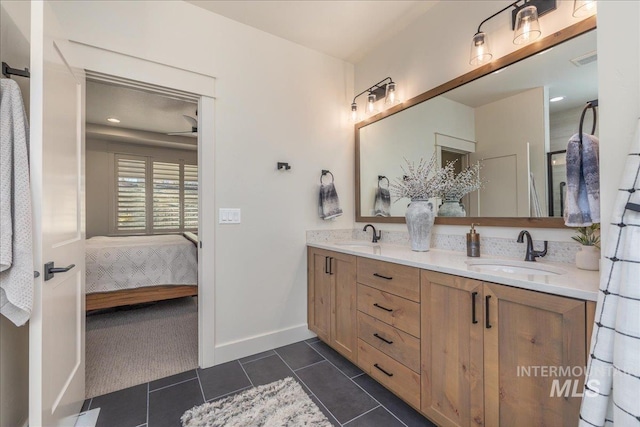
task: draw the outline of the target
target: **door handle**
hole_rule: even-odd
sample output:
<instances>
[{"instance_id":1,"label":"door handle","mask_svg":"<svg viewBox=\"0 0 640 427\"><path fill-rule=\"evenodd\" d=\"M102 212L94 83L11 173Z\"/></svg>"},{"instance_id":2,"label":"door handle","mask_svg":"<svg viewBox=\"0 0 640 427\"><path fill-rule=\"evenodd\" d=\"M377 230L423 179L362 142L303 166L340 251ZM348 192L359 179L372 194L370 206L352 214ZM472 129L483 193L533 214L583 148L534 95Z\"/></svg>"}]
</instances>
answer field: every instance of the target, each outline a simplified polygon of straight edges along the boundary
<instances>
[{"instance_id":1,"label":"door handle","mask_svg":"<svg viewBox=\"0 0 640 427\"><path fill-rule=\"evenodd\" d=\"M66 267L58 268L54 267L54 262L52 261L53 262L49 262L44 265L44 281L48 281L54 277L55 273L60 273L67 272L76 266L74 265L76 264L72 264Z\"/></svg>"}]
</instances>

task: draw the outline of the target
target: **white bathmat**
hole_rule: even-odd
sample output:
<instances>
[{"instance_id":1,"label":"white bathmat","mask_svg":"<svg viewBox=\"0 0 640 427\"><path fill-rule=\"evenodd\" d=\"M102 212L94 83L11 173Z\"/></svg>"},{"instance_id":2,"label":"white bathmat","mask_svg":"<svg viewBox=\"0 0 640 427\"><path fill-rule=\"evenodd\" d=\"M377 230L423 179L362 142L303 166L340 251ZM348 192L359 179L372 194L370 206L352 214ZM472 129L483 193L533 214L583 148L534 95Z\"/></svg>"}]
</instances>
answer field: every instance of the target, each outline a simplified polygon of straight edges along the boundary
<instances>
[{"instance_id":1,"label":"white bathmat","mask_svg":"<svg viewBox=\"0 0 640 427\"><path fill-rule=\"evenodd\" d=\"M289 377L266 385L253 388L242 393L196 407L186 412L181 419L183 427L215 427L221 426L235 427L246 426L259 427L306 426L331 427L332 425L293 378Z\"/></svg>"}]
</instances>

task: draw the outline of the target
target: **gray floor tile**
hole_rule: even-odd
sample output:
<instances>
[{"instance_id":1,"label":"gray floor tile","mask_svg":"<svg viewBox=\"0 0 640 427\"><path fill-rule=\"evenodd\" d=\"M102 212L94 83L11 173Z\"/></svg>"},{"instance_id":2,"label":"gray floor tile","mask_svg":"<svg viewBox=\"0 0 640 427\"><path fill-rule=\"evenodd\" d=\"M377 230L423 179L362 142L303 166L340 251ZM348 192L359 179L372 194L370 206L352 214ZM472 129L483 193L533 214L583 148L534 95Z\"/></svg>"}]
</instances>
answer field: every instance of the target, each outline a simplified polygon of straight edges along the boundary
<instances>
[{"instance_id":1,"label":"gray floor tile","mask_svg":"<svg viewBox=\"0 0 640 427\"><path fill-rule=\"evenodd\" d=\"M205 369L198 369L198 373L202 387L206 400L210 400L246 387L252 385L238 361L233 361Z\"/></svg>"},{"instance_id":2,"label":"gray floor tile","mask_svg":"<svg viewBox=\"0 0 640 427\"><path fill-rule=\"evenodd\" d=\"M309 343L312 343L316 342L320 340L318 337L314 337L309 339L308 339L303 342Z\"/></svg>"},{"instance_id":3,"label":"gray floor tile","mask_svg":"<svg viewBox=\"0 0 640 427\"><path fill-rule=\"evenodd\" d=\"M309 388L324 404L340 423L346 422L372 409L378 405L375 401L333 366L327 362L323 362L298 370L296 373L300 378Z\"/></svg>"},{"instance_id":4,"label":"gray floor tile","mask_svg":"<svg viewBox=\"0 0 640 427\"><path fill-rule=\"evenodd\" d=\"M293 372L286 365L278 355L274 354L275 355L242 365L254 386L264 385L288 377L295 377Z\"/></svg>"},{"instance_id":5,"label":"gray floor tile","mask_svg":"<svg viewBox=\"0 0 640 427\"><path fill-rule=\"evenodd\" d=\"M91 405L91 409L100 408L100 411L96 427L111 427L115 426L128 427L135 427L147 422L147 383L93 398Z\"/></svg>"},{"instance_id":6,"label":"gray floor tile","mask_svg":"<svg viewBox=\"0 0 640 427\"><path fill-rule=\"evenodd\" d=\"M274 350L270 350L263 352L259 353L239 359L240 363L244 364L253 361L269 356L275 354Z\"/></svg>"},{"instance_id":7,"label":"gray floor tile","mask_svg":"<svg viewBox=\"0 0 640 427\"><path fill-rule=\"evenodd\" d=\"M332 425L336 427L340 427L341 425L335 418L327 409L321 402L318 398L314 396L310 396L311 399L316 405L320 410L327 418Z\"/></svg>"},{"instance_id":8,"label":"gray floor tile","mask_svg":"<svg viewBox=\"0 0 640 427\"><path fill-rule=\"evenodd\" d=\"M319 352L322 356L332 363L349 377L353 377L362 373L363 371L361 370L345 358L322 341L319 341L314 343L310 344L313 348Z\"/></svg>"},{"instance_id":9,"label":"gray floor tile","mask_svg":"<svg viewBox=\"0 0 640 427\"><path fill-rule=\"evenodd\" d=\"M275 350L289 366L291 369L296 370L300 368L305 367L326 359L312 348L304 342L299 342L287 346L281 347Z\"/></svg>"},{"instance_id":10,"label":"gray floor tile","mask_svg":"<svg viewBox=\"0 0 640 427\"><path fill-rule=\"evenodd\" d=\"M91 401L91 399L86 399L83 403L82 407L80 412L84 412L88 410L89 410L90 405Z\"/></svg>"},{"instance_id":11,"label":"gray floor tile","mask_svg":"<svg viewBox=\"0 0 640 427\"><path fill-rule=\"evenodd\" d=\"M150 391L156 390L164 387L172 385L191 379L197 378L196 370L191 370L174 375L156 380L149 383L149 387Z\"/></svg>"},{"instance_id":12,"label":"gray floor tile","mask_svg":"<svg viewBox=\"0 0 640 427\"><path fill-rule=\"evenodd\" d=\"M399 421L385 409L382 407L378 407L372 411L352 421L345 424L345 427L404 427L404 424Z\"/></svg>"},{"instance_id":13,"label":"gray floor tile","mask_svg":"<svg viewBox=\"0 0 640 427\"><path fill-rule=\"evenodd\" d=\"M177 427L181 426L180 418L186 410L193 408L193 407L204 403L198 380L194 379L149 393L149 418L148 423L149 427Z\"/></svg>"},{"instance_id":14,"label":"gray floor tile","mask_svg":"<svg viewBox=\"0 0 640 427\"><path fill-rule=\"evenodd\" d=\"M414 409L377 382L367 375L362 375L353 380L385 407L409 427L422 427L426 426L433 427L437 427Z\"/></svg>"}]
</instances>

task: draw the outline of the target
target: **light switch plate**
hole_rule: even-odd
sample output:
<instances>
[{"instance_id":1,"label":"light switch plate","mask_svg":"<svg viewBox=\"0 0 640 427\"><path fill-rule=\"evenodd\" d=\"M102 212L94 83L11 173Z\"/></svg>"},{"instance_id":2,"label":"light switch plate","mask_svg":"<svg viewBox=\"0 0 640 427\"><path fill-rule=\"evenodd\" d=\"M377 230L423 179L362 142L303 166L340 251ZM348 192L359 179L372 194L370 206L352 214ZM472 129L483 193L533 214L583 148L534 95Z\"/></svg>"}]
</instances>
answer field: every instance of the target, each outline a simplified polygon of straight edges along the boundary
<instances>
[{"instance_id":1,"label":"light switch plate","mask_svg":"<svg viewBox=\"0 0 640 427\"><path fill-rule=\"evenodd\" d=\"M219 224L237 224L241 223L241 209L237 208L219 208Z\"/></svg>"}]
</instances>

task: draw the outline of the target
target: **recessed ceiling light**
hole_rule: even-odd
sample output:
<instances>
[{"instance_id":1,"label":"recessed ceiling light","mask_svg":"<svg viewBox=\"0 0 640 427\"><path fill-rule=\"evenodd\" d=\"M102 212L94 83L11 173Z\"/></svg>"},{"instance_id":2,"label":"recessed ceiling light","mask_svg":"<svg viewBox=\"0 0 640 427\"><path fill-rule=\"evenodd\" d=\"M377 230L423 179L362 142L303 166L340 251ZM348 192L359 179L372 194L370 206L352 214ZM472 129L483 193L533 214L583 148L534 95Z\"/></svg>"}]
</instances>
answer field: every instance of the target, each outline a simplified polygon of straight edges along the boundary
<instances>
[{"instance_id":1,"label":"recessed ceiling light","mask_svg":"<svg viewBox=\"0 0 640 427\"><path fill-rule=\"evenodd\" d=\"M542 55L554 49L552 48L548 48L550 49L547 49L537 54L538 55Z\"/></svg>"},{"instance_id":2,"label":"recessed ceiling light","mask_svg":"<svg viewBox=\"0 0 640 427\"><path fill-rule=\"evenodd\" d=\"M497 70L493 72L493 74L497 74L502 72L503 70L504 72L504 68Z\"/></svg>"},{"instance_id":3,"label":"recessed ceiling light","mask_svg":"<svg viewBox=\"0 0 640 427\"><path fill-rule=\"evenodd\" d=\"M108 120L106 121L113 123L120 123L120 120L114 117L110 117L106 119Z\"/></svg>"},{"instance_id":4,"label":"recessed ceiling light","mask_svg":"<svg viewBox=\"0 0 640 427\"><path fill-rule=\"evenodd\" d=\"M562 100L566 98L563 96L559 96L557 97L552 98L551 97L550 102L557 102Z\"/></svg>"}]
</instances>

